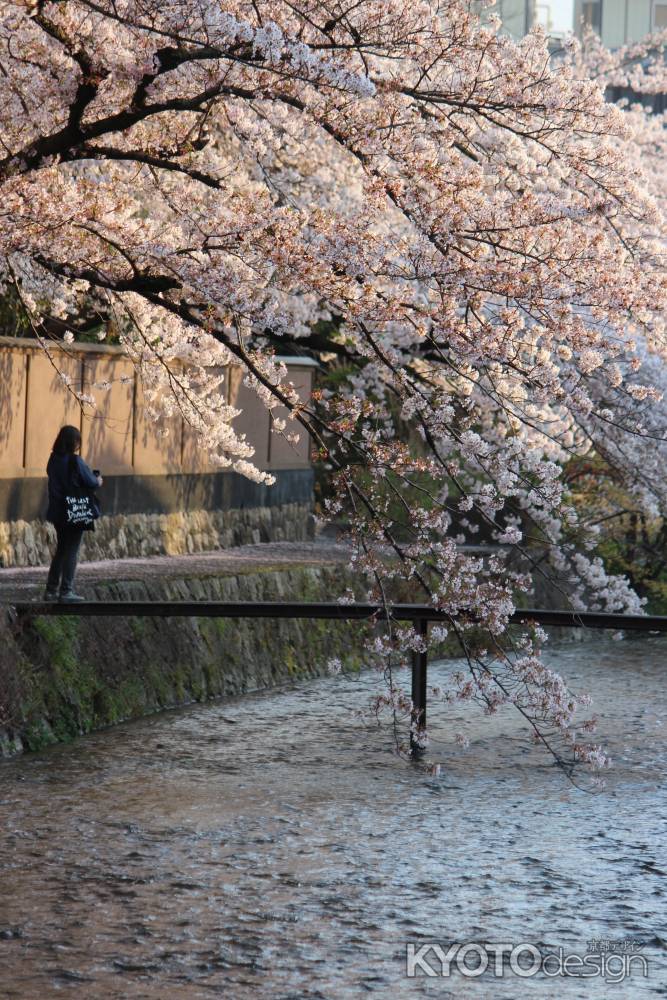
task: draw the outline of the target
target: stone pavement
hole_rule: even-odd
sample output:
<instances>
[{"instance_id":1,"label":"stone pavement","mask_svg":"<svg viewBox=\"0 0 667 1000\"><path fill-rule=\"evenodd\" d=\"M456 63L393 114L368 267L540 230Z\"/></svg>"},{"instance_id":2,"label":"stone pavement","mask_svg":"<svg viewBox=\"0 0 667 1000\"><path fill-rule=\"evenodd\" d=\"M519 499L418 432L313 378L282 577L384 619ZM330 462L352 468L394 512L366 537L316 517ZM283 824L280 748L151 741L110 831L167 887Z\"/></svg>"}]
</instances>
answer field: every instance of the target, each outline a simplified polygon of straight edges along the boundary
<instances>
[{"instance_id":1,"label":"stone pavement","mask_svg":"<svg viewBox=\"0 0 667 1000\"><path fill-rule=\"evenodd\" d=\"M156 556L144 558L131 558L81 563L77 572L76 585L79 592L86 595L86 585L114 580L141 581L158 577L176 579L211 576L230 576L261 571L285 569L297 566L316 566L345 563L349 559L350 547L327 538L310 542L280 542L253 544L215 551L175 556ZM48 567L0 568L0 603L41 599Z\"/></svg>"}]
</instances>

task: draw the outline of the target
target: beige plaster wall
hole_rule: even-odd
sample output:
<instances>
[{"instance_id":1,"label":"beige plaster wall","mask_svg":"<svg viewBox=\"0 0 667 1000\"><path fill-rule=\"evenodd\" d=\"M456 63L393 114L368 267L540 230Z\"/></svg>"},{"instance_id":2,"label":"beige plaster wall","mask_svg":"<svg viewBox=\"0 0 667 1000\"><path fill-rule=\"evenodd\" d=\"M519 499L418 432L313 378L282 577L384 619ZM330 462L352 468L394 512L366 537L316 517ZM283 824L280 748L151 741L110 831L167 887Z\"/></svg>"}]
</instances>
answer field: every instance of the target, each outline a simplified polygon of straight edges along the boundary
<instances>
[{"instance_id":1,"label":"beige plaster wall","mask_svg":"<svg viewBox=\"0 0 667 1000\"><path fill-rule=\"evenodd\" d=\"M0 476L15 477L23 474L27 377L28 355L5 348L0 348Z\"/></svg>"},{"instance_id":2,"label":"beige plaster wall","mask_svg":"<svg viewBox=\"0 0 667 1000\"><path fill-rule=\"evenodd\" d=\"M57 359L57 370L44 353L29 352L26 373L26 396L25 437L21 447L25 452L25 476L43 476L55 436L62 425L70 424L81 428L81 410L77 399L60 377L60 372L71 378L71 390L81 390L82 367L80 358L58 354ZM3 469L6 457L4 453L0 456L0 476ZM17 454L9 456L15 466Z\"/></svg>"},{"instance_id":3,"label":"beige plaster wall","mask_svg":"<svg viewBox=\"0 0 667 1000\"><path fill-rule=\"evenodd\" d=\"M88 462L108 475L156 475L207 472L215 470L198 445L195 436L179 414L156 423L145 414L141 385L131 364L117 347L77 344L75 349L52 347L53 363L36 342L0 337L0 479L43 476L55 434L64 423L72 424L82 429L83 454ZM281 433L272 432L269 414L253 392L243 384L241 368L233 366L226 373L221 389L230 404L242 410L235 425L255 449L254 462L262 469L308 468L310 445L301 426L288 420L286 433L300 433L300 442L292 447ZM314 368L298 358L288 365L290 377L305 402L310 396ZM97 410L82 409L60 375L66 374L72 387L94 395L97 401ZM95 388L104 383L112 386L107 391ZM273 413L283 418L283 407Z\"/></svg>"}]
</instances>

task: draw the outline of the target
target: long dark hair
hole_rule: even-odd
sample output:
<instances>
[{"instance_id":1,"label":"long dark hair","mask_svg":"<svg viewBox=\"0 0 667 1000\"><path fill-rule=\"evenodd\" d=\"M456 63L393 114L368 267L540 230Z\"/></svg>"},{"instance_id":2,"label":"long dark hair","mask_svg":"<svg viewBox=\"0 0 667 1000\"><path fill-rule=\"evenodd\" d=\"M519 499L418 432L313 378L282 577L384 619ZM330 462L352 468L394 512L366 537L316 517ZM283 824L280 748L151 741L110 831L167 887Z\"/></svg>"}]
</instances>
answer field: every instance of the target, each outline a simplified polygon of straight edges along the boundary
<instances>
[{"instance_id":1,"label":"long dark hair","mask_svg":"<svg viewBox=\"0 0 667 1000\"><path fill-rule=\"evenodd\" d=\"M54 442L52 449L53 453L59 455L74 455L79 451L81 444L81 434L78 428L70 425L66 425L61 428Z\"/></svg>"}]
</instances>

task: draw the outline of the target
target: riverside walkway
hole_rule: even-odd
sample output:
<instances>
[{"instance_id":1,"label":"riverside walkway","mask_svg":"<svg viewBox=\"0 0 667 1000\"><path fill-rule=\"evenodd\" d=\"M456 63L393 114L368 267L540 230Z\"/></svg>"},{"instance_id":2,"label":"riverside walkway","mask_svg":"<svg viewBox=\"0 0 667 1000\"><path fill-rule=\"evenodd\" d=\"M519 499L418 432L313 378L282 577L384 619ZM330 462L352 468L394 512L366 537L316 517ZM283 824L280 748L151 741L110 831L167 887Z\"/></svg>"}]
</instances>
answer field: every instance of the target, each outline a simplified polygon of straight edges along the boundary
<instances>
[{"instance_id":1,"label":"riverside walkway","mask_svg":"<svg viewBox=\"0 0 667 1000\"><path fill-rule=\"evenodd\" d=\"M245 545L227 549L183 555L171 555L86 562L80 564L77 573L77 588L86 596L94 596L95 585L115 581L147 581L153 579L172 579L218 575L225 576L261 571L278 570L298 566L320 566L347 563L350 555L350 546L327 539L309 542L275 542ZM0 568L0 604L39 599L46 580L48 566Z\"/></svg>"}]
</instances>

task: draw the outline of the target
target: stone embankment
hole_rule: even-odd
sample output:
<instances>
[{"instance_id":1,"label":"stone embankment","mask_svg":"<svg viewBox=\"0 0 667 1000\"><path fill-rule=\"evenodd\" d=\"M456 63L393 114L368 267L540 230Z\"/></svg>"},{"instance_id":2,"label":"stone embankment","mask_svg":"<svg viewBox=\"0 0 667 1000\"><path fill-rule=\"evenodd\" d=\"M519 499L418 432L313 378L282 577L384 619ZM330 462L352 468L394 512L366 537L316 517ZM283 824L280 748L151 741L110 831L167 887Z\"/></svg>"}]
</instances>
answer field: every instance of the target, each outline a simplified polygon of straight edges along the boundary
<instances>
[{"instance_id":1,"label":"stone embankment","mask_svg":"<svg viewBox=\"0 0 667 1000\"><path fill-rule=\"evenodd\" d=\"M326 672L328 660L337 656L351 669L361 666L366 626L322 621L111 618L39 616L16 619L11 612L12 601L40 600L46 571L41 569L5 570L0 573L0 751L5 755L39 748L125 720L193 702L256 691ZM251 546L191 557L166 557L83 564L79 570L79 589L94 600L330 601L355 583L347 567L347 548L333 544L281 544Z\"/></svg>"},{"instance_id":2,"label":"stone embankment","mask_svg":"<svg viewBox=\"0 0 667 1000\"><path fill-rule=\"evenodd\" d=\"M288 502L282 505L211 511L204 510L182 511L166 514L129 514L103 517L97 522L95 531L84 536L80 559L84 561L198 553L257 543L307 541L312 535L311 505ZM20 521L0 522L0 567L24 567L49 564L55 540L55 530L47 521Z\"/></svg>"},{"instance_id":3,"label":"stone embankment","mask_svg":"<svg viewBox=\"0 0 667 1000\"><path fill-rule=\"evenodd\" d=\"M46 567L0 569L0 756L39 748L125 720L197 701L240 695L324 673L331 658L339 658L349 670L364 664L368 626L328 621L128 618L98 618L58 616L12 616L12 604L42 600ZM331 601L348 589L360 596L359 583L348 567L349 547L324 539L314 542L265 543L187 555L86 562L79 567L78 586L90 599L122 601L216 600L225 601ZM548 591L542 584L538 592L522 600L545 607L563 607L568 601L559 588ZM459 656L461 651L453 636L438 651L438 655ZM582 639L581 630L557 630L552 639ZM396 600L411 599L406 593Z\"/></svg>"}]
</instances>

